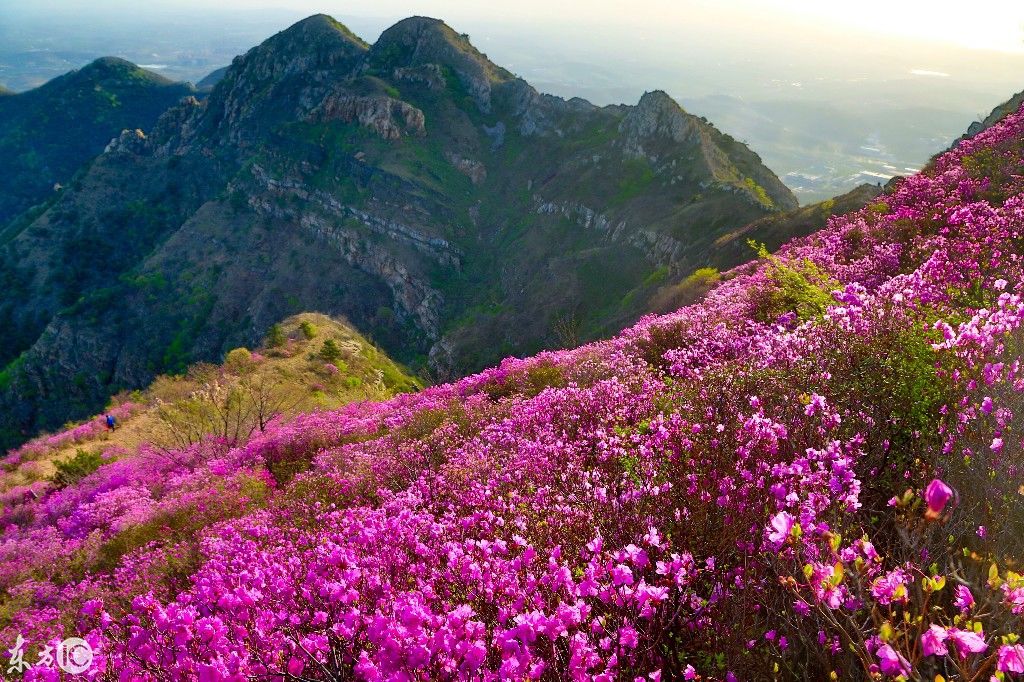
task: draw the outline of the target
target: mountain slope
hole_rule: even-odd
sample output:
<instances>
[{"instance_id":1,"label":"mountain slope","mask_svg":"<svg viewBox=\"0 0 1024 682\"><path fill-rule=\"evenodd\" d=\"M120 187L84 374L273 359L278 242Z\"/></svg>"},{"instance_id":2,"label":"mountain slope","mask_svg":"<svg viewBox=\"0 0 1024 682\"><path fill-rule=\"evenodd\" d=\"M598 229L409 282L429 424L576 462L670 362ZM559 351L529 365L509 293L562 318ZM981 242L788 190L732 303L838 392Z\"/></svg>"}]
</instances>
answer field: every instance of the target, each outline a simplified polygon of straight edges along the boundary
<instances>
[{"instance_id":1,"label":"mountain slope","mask_svg":"<svg viewBox=\"0 0 1024 682\"><path fill-rule=\"evenodd\" d=\"M1008 100L994 108L992 112L982 120L972 123L965 134L957 142L971 138L993 126L1007 116L1016 112L1024 102L1024 91L1016 94Z\"/></svg>"},{"instance_id":2,"label":"mountain slope","mask_svg":"<svg viewBox=\"0 0 1024 682\"><path fill-rule=\"evenodd\" d=\"M420 390L420 384L345 322L309 313L292 316L273 327L272 334L251 352L243 347L230 351L221 365L195 364L182 376L161 376L143 390L119 395L102 415L51 435L37 437L8 454L0 488L5 492L17 486L40 486L60 468L58 464L80 457L79 452L136 453L141 446L184 447L204 436L240 443L264 429L268 421L286 419L303 412L337 408L355 402L387 399L398 393ZM116 428L110 431L104 419L113 414Z\"/></svg>"},{"instance_id":3,"label":"mountain slope","mask_svg":"<svg viewBox=\"0 0 1024 682\"><path fill-rule=\"evenodd\" d=\"M192 360L217 358L232 346L252 342L274 322L302 309L344 315L396 357L444 377L474 369L512 353L526 353L555 344L553 329L568 323L582 339L595 336L612 317L631 320L646 312L645 283L650 277L683 274L707 262L719 236L758 218L797 205L792 195L751 150L682 109L662 92L647 93L636 106L597 107L587 102L543 95L478 52L466 39L438 20L415 17L398 23L369 46L331 18L319 14L298 23L237 58L205 100L186 99L144 134L126 132L51 208L22 222L3 248L0 281L10 293L0 303L0 324L11 330L13 342L0 350L0 363L13 362L0 382L0 405L10 438L84 414L117 388L143 385L157 372L183 367Z\"/></svg>"},{"instance_id":4,"label":"mountain slope","mask_svg":"<svg viewBox=\"0 0 1024 682\"><path fill-rule=\"evenodd\" d=\"M768 251L773 252L792 239L810 235L825 227L830 218L856 212L883 194L882 187L870 184L862 184L847 193L822 202L775 214L757 220L735 231L720 237L716 242L716 251L710 264L724 269L743 260L744 253L751 254L749 240L766 245Z\"/></svg>"},{"instance_id":5,"label":"mountain slope","mask_svg":"<svg viewBox=\"0 0 1024 682\"><path fill-rule=\"evenodd\" d=\"M196 89L200 92L210 92L218 82L223 78L229 67L222 67L213 71L196 83Z\"/></svg>"},{"instance_id":6,"label":"mountain slope","mask_svg":"<svg viewBox=\"0 0 1024 682\"><path fill-rule=\"evenodd\" d=\"M708 257L707 265L681 278L673 278L648 285L648 311L654 313L668 313L700 299L724 277L742 273L743 267L735 268L730 275L723 275L719 270L727 270L736 264L753 259L756 253L756 246L763 246L771 253L792 239L811 235L827 226L829 219L856 212L879 197L883 190L876 185L864 184L843 195L819 203L769 215L722 235L716 240ZM627 319L610 318L607 327L609 336L626 325Z\"/></svg>"},{"instance_id":7,"label":"mountain slope","mask_svg":"<svg viewBox=\"0 0 1024 682\"><path fill-rule=\"evenodd\" d=\"M27 92L0 97L0 173L4 178L4 187L0 195L0 228L17 214L52 195L55 183L66 184L80 167L103 150L105 146L125 128L150 128L165 110L192 91L191 86L173 82L121 59L109 57L99 59L84 67Z\"/></svg>"},{"instance_id":8,"label":"mountain slope","mask_svg":"<svg viewBox=\"0 0 1024 682\"><path fill-rule=\"evenodd\" d=\"M1019 680L1024 670L1024 611L1021 408L1024 299L1024 118L1023 110L940 157L932 171L908 178L879 200L730 273L700 304L643 320L610 341L503 363L480 374L380 403L363 403L274 423L250 441L232 448L215 439L185 448L126 453L75 482L4 490L0 550L0 640L25 639L29 657L65 636L70 622L96 651L95 679L238 681L271 678L314 680L699 680L710 682L745 680ZM22 473L33 462L6 464Z\"/></svg>"}]
</instances>

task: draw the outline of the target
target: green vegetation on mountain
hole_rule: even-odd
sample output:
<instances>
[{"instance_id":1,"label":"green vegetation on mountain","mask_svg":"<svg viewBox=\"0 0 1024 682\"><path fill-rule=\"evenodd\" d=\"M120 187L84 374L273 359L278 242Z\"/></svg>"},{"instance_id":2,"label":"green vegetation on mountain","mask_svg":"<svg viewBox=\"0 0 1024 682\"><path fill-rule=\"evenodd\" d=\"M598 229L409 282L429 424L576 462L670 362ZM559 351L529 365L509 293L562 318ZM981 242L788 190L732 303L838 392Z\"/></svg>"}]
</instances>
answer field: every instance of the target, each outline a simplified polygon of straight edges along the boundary
<instances>
[{"instance_id":1,"label":"green vegetation on mountain","mask_svg":"<svg viewBox=\"0 0 1024 682\"><path fill-rule=\"evenodd\" d=\"M545 95L491 61L458 33L438 20L416 17L393 26L371 47L328 16L318 15L298 23L234 60L203 101L186 97L144 132L126 131L51 204L20 216L0 239L0 323L11 339L0 351L6 387L0 390L0 445L92 412L116 391L145 385L159 372L182 372L193 361L215 359L237 346L249 345L277 321L306 309L344 317L393 356L431 379L463 374L502 358L603 336L650 310L655 294L703 266L727 267L751 256L722 257L720 239L759 219L797 207L793 195L749 148L685 111L664 92L647 92L637 105L600 106Z\"/></svg>"},{"instance_id":2,"label":"green vegetation on mountain","mask_svg":"<svg viewBox=\"0 0 1024 682\"><path fill-rule=\"evenodd\" d=\"M422 384L345 322L314 313L302 313L283 320L252 351L242 346L229 351L219 364L196 363L179 375L160 375L145 389L121 393L113 398L106 414L116 415L114 429L107 428L102 415L77 426L68 425L65 434L40 437L26 447L34 453L34 466L7 476L3 486L26 485L49 479L61 488L73 484L105 463L99 453L136 451L142 444L162 450L185 447L211 437L236 445L263 431L271 421L313 411L335 409L354 402L384 400L396 394L419 391ZM324 348L333 348L330 361L324 358ZM308 337L308 330L315 327L316 337Z\"/></svg>"},{"instance_id":3,"label":"green vegetation on mountain","mask_svg":"<svg viewBox=\"0 0 1024 682\"><path fill-rule=\"evenodd\" d=\"M825 227L829 218L854 212L872 201L883 192L878 185L863 184L838 197L788 211L767 216L721 236L716 241L716 251L710 263L724 268L743 260L744 255L750 255L748 244L751 240L766 245L768 252L773 252L792 238L807 236Z\"/></svg>"},{"instance_id":4,"label":"green vegetation on mountain","mask_svg":"<svg viewBox=\"0 0 1024 682\"><path fill-rule=\"evenodd\" d=\"M210 73L196 83L196 89L200 92L210 92L216 84L224 77L229 67L222 67Z\"/></svg>"},{"instance_id":5,"label":"green vegetation on mountain","mask_svg":"<svg viewBox=\"0 0 1024 682\"><path fill-rule=\"evenodd\" d=\"M81 166L103 151L104 147L125 128L149 129L166 109L193 90L188 84L175 83L121 59L107 57L55 79L36 89L17 94L4 91L0 97L0 174L5 179L0 198L0 228L15 215L52 196L57 186L67 183Z\"/></svg>"},{"instance_id":6,"label":"green vegetation on mountain","mask_svg":"<svg viewBox=\"0 0 1024 682\"><path fill-rule=\"evenodd\" d=\"M682 277L674 276L666 269L655 271L641 286L627 294L627 298L646 301L648 312L667 313L698 300L722 279L721 272L753 259L759 251L750 247L751 242L763 246L767 252L772 252L791 239L810 235L825 227L829 218L854 212L872 201L883 191L876 185L864 184L841 196L814 204L771 214L718 236L709 252L706 265ZM606 320L604 333L611 334L628 322L627 318L611 316ZM732 275L740 274L737 269Z\"/></svg>"}]
</instances>

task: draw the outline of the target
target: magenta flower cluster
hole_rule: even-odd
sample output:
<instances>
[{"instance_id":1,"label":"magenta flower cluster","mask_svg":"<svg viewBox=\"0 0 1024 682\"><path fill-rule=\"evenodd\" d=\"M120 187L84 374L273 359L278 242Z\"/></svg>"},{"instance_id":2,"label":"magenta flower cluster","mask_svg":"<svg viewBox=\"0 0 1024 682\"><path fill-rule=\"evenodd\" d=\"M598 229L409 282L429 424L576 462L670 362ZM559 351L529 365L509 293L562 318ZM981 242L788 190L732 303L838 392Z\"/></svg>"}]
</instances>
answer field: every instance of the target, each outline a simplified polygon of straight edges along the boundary
<instances>
[{"instance_id":1,"label":"magenta flower cluster","mask_svg":"<svg viewBox=\"0 0 1024 682\"><path fill-rule=\"evenodd\" d=\"M276 423L239 448L210 441L184 451L126 453L68 489L47 488L4 498L0 559L3 638L39 647L77 633L96 651L88 680L587 680L602 681L879 678L1009 679L1024 672L1024 578L1014 572L1024 522L1012 515L1022 477L1016 406L1024 386L1019 344L1024 337L1024 113L1018 113L960 146L862 211L832 219L826 229L732 272L700 303L640 322L612 340L502 365L452 384ZM817 311L796 299L822 285L830 304ZM27 679L57 680L56 669L36 666Z\"/></svg>"},{"instance_id":2,"label":"magenta flower cluster","mask_svg":"<svg viewBox=\"0 0 1024 682\"><path fill-rule=\"evenodd\" d=\"M4 464L10 467L22 462L36 459L48 453L71 444L81 443L94 439L108 429L105 415L100 415L71 428L52 435L42 436L26 443L19 448L7 454L4 459ZM120 423L139 410L139 405L129 402L125 402L111 408L107 413L115 418Z\"/></svg>"}]
</instances>

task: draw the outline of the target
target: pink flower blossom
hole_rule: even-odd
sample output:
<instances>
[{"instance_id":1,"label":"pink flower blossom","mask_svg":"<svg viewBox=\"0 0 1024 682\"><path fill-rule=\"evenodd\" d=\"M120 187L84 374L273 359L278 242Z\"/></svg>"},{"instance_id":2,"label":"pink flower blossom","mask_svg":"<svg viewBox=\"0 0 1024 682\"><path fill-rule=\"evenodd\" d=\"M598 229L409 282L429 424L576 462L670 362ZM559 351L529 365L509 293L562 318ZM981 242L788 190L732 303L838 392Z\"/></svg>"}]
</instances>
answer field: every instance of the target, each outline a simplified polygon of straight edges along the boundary
<instances>
[{"instance_id":1,"label":"pink flower blossom","mask_svg":"<svg viewBox=\"0 0 1024 682\"><path fill-rule=\"evenodd\" d=\"M997 669L1002 672L1019 673L1024 673L1024 646L1018 644L1013 645L1004 645L999 648L998 652Z\"/></svg>"},{"instance_id":2,"label":"pink flower blossom","mask_svg":"<svg viewBox=\"0 0 1024 682\"><path fill-rule=\"evenodd\" d=\"M781 511L772 517L770 524L772 529L768 535L769 541L774 545L776 549L782 546L789 537L795 524L795 517L787 512Z\"/></svg>"},{"instance_id":3,"label":"pink flower blossom","mask_svg":"<svg viewBox=\"0 0 1024 682\"><path fill-rule=\"evenodd\" d=\"M972 653L980 653L985 651L988 647L984 639L983 634L972 631L963 630L955 628L948 629L948 638L955 646L958 654L963 658Z\"/></svg>"},{"instance_id":4,"label":"pink flower blossom","mask_svg":"<svg viewBox=\"0 0 1024 682\"><path fill-rule=\"evenodd\" d=\"M927 507L926 515L930 518L937 518L943 511L953 494L952 489L942 481L938 479L933 479L928 485L924 492L924 497Z\"/></svg>"},{"instance_id":5,"label":"pink flower blossom","mask_svg":"<svg viewBox=\"0 0 1024 682\"><path fill-rule=\"evenodd\" d=\"M921 636L922 654L925 656L943 656L947 654L948 650L945 643L948 637L946 629L933 624Z\"/></svg>"},{"instance_id":6,"label":"pink flower blossom","mask_svg":"<svg viewBox=\"0 0 1024 682\"><path fill-rule=\"evenodd\" d=\"M875 579L871 585L871 594L882 604L887 605L891 603L905 603L909 598L909 591L907 585L911 578L903 568L897 568Z\"/></svg>"},{"instance_id":7,"label":"pink flower blossom","mask_svg":"<svg viewBox=\"0 0 1024 682\"><path fill-rule=\"evenodd\" d=\"M959 585L954 589L955 597L954 602L957 608L963 613L969 611L973 606L975 602L973 595L968 587L963 585Z\"/></svg>"},{"instance_id":8,"label":"pink flower blossom","mask_svg":"<svg viewBox=\"0 0 1024 682\"><path fill-rule=\"evenodd\" d=\"M911 671L911 667L909 661L900 653L888 644L883 644L876 653L879 659L880 670L883 674L892 676L909 675Z\"/></svg>"}]
</instances>

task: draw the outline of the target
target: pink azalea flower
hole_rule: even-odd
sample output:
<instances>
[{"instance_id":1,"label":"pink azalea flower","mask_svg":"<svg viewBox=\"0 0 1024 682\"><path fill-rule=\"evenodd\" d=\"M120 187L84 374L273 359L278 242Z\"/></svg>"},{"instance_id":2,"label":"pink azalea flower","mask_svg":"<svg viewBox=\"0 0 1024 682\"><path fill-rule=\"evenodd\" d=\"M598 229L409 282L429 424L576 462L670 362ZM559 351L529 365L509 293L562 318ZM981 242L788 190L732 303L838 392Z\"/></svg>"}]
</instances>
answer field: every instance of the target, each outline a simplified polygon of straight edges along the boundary
<instances>
[{"instance_id":1,"label":"pink azalea flower","mask_svg":"<svg viewBox=\"0 0 1024 682\"><path fill-rule=\"evenodd\" d=\"M881 604L886 605L894 602L899 603L905 603L909 597L909 592L907 588L907 583L913 581L902 568L897 568L875 579L871 586L871 593Z\"/></svg>"},{"instance_id":2,"label":"pink azalea flower","mask_svg":"<svg viewBox=\"0 0 1024 682\"><path fill-rule=\"evenodd\" d=\"M942 481L938 479L933 479L928 485L924 492L924 498L927 505L926 517L936 519L942 512L953 495L952 489Z\"/></svg>"},{"instance_id":3,"label":"pink azalea flower","mask_svg":"<svg viewBox=\"0 0 1024 682\"><path fill-rule=\"evenodd\" d=\"M954 644L959 655L963 658L972 653L980 653L985 651L988 647L984 639L983 634L970 631L951 628L948 632L948 638Z\"/></svg>"},{"instance_id":4,"label":"pink azalea flower","mask_svg":"<svg viewBox=\"0 0 1024 682\"><path fill-rule=\"evenodd\" d=\"M1009 583L1005 583L1001 586L1005 596L1006 603L1015 614L1024 614L1024 588L1019 587L1015 588L1011 588Z\"/></svg>"},{"instance_id":5,"label":"pink azalea flower","mask_svg":"<svg viewBox=\"0 0 1024 682\"><path fill-rule=\"evenodd\" d=\"M945 643L948 637L948 632L943 628L933 623L926 632L921 635L922 654L925 656L933 656L931 655L943 656L948 653L948 649Z\"/></svg>"},{"instance_id":6,"label":"pink azalea flower","mask_svg":"<svg viewBox=\"0 0 1024 682\"><path fill-rule=\"evenodd\" d=\"M974 598L969 588L963 585L960 585L955 588L955 604L961 612L967 612L972 608L975 602Z\"/></svg>"},{"instance_id":7,"label":"pink azalea flower","mask_svg":"<svg viewBox=\"0 0 1024 682\"><path fill-rule=\"evenodd\" d=\"M773 531L769 533L768 539L777 549L785 543L791 532L795 522L795 517L787 512L781 511L772 518L770 524Z\"/></svg>"},{"instance_id":8,"label":"pink azalea flower","mask_svg":"<svg viewBox=\"0 0 1024 682\"><path fill-rule=\"evenodd\" d=\"M1024 646L1018 644L1014 645L1004 645L999 648L998 655L997 669L1002 672L1024 673Z\"/></svg>"},{"instance_id":9,"label":"pink azalea flower","mask_svg":"<svg viewBox=\"0 0 1024 682\"><path fill-rule=\"evenodd\" d=\"M827 405L825 398L815 393L816 394L812 394L811 399L805 407L805 414L808 416L812 416L817 412L825 409Z\"/></svg>"},{"instance_id":10,"label":"pink azalea flower","mask_svg":"<svg viewBox=\"0 0 1024 682\"><path fill-rule=\"evenodd\" d=\"M884 644L878 649L877 654L879 658L881 673L892 676L905 675L909 675L911 671L910 663L905 657L888 644Z\"/></svg>"}]
</instances>

